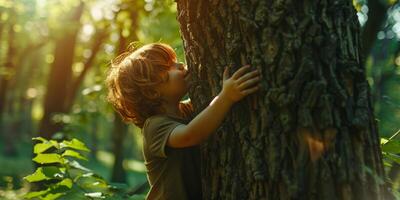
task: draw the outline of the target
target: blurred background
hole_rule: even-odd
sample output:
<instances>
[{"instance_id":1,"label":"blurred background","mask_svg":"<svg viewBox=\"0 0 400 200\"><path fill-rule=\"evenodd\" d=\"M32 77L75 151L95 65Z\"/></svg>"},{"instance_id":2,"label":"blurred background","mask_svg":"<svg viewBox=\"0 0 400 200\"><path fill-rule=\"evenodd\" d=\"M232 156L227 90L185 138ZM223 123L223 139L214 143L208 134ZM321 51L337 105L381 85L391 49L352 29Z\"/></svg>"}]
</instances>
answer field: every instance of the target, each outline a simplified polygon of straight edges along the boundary
<instances>
[{"instance_id":1,"label":"blurred background","mask_svg":"<svg viewBox=\"0 0 400 200\"><path fill-rule=\"evenodd\" d=\"M160 41L170 44L177 52L179 61L185 62L182 42L176 17L176 3L172 0L11 0L0 0L0 199L13 199L29 190L29 184L21 178L33 172L35 167L32 161L33 137L57 138L61 135L77 138L87 144L91 151L88 155L90 161L81 163L110 181L126 183L132 188L146 194L147 181L142 157L140 129L132 124L125 125L105 100L106 92L104 85L105 75L111 59L126 49L129 43L139 40L141 44ZM353 0L361 26L364 54L368 80L372 88L375 112L381 137L391 137L400 127L400 7L397 0Z\"/></svg>"}]
</instances>

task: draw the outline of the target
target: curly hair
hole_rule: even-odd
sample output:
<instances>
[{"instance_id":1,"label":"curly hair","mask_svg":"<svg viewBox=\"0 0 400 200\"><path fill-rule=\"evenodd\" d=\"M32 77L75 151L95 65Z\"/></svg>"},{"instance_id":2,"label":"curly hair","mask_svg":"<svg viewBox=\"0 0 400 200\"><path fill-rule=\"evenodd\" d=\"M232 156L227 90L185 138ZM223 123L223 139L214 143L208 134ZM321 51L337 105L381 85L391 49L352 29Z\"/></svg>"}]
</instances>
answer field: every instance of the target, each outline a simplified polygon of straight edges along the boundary
<instances>
[{"instance_id":1,"label":"curly hair","mask_svg":"<svg viewBox=\"0 0 400 200\"><path fill-rule=\"evenodd\" d=\"M139 48L135 47L131 43L127 51L119 55L111 61L111 66L107 73L106 84L108 88L107 100L112 104L114 108L120 115L124 122L132 122L139 127L142 128L145 120L150 116L167 112L162 106L163 101L160 94L155 88L162 83L168 81L168 71L173 64L177 59L175 51L167 44L161 43L153 43L145 45Z\"/></svg>"}]
</instances>

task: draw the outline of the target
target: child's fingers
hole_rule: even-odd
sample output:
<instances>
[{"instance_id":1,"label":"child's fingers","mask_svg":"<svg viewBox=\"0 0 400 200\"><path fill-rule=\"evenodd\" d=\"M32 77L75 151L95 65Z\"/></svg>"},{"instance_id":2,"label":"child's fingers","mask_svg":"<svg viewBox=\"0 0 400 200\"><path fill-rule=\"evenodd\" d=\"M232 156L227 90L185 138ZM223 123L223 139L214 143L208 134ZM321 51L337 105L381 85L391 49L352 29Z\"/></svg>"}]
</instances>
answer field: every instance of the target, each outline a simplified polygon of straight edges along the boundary
<instances>
[{"instance_id":1,"label":"child's fingers","mask_svg":"<svg viewBox=\"0 0 400 200\"><path fill-rule=\"evenodd\" d=\"M250 68L250 64L249 66L248 64L244 66L239 69L232 75L232 79L236 80L237 79L242 76L245 72L247 70Z\"/></svg>"},{"instance_id":2,"label":"child's fingers","mask_svg":"<svg viewBox=\"0 0 400 200\"><path fill-rule=\"evenodd\" d=\"M259 84L253 87L242 91L241 93L246 96L247 95L255 92L261 88L261 85Z\"/></svg>"},{"instance_id":3,"label":"child's fingers","mask_svg":"<svg viewBox=\"0 0 400 200\"><path fill-rule=\"evenodd\" d=\"M260 76L256 76L256 77L249 79L243 82L239 85L239 89L241 90L249 88L249 86L251 86L255 84L260 82Z\"/></svg>"},{"instance_id":4,"label":"child's fingers","mask_svg":"<svg viewBox=\"0 0 400 200\"><path fill-rule=\"evenodd\" d=\"M228 71L228 67L226 66L223 73L223 80L225 80L229 78L228 75L229 77Z\"/></svg>"},{"instance_id":5,"label":"child's fingers","mask_svg":"<svg viewBox=\"0 0 400 200\"><path fill-rule=\"evenodd\" d=\"M241 77L237 79L237 83L240 84L254 77L260 76L260 72L258 70L254 70L254 71L246 73L246 74Z\"/></svg>"}]
</instances>

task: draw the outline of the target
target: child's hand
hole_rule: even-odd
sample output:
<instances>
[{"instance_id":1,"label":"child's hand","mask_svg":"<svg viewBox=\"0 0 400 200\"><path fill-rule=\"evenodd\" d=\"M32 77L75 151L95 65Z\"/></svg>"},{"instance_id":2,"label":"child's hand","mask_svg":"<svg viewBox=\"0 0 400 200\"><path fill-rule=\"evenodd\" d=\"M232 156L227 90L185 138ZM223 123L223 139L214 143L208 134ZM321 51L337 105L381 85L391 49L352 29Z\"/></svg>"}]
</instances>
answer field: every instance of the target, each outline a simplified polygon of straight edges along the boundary
<instances>
[{"instance_id":1,"label":"child's hand","mask_svg":"<svg viewBox=\"0 0 400 200\"><path fill-rule=\"evenodd\" d=\"M250 72L245 72L250 69L250 65L245 65L236 71L232 76L233 77L228 78L228 71L226 66L223 76L223 88L221 92L221 96L231 102L234 103L240 100L246 96L258 90L260 87L259 81L261 80L259 70L255 70Z\"/></svg>"}]
</instances>

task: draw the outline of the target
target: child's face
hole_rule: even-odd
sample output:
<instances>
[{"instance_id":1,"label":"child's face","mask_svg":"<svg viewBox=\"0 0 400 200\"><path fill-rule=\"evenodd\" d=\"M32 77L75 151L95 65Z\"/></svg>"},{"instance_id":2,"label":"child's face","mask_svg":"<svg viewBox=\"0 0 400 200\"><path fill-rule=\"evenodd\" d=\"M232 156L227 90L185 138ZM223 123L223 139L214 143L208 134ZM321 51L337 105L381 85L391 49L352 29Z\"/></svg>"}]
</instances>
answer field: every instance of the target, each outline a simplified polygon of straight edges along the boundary
<instances>
[{"instance_id":1,"label":"child's face","mask_svg":"<svg viewBox=\"0 0 400 200\"><path fill-rule=\"evenodd\" d=\"M187 66L184 64L180 62L179 63L175 62L174 63L173 65L168 72L168 74L169 78L167 82L163 83L162 84L159 88L160 91L162 96L170 100L176 100L180 101L183 96L188 92L189 86L188 73Z\"/></svg>"}]
</instances>

